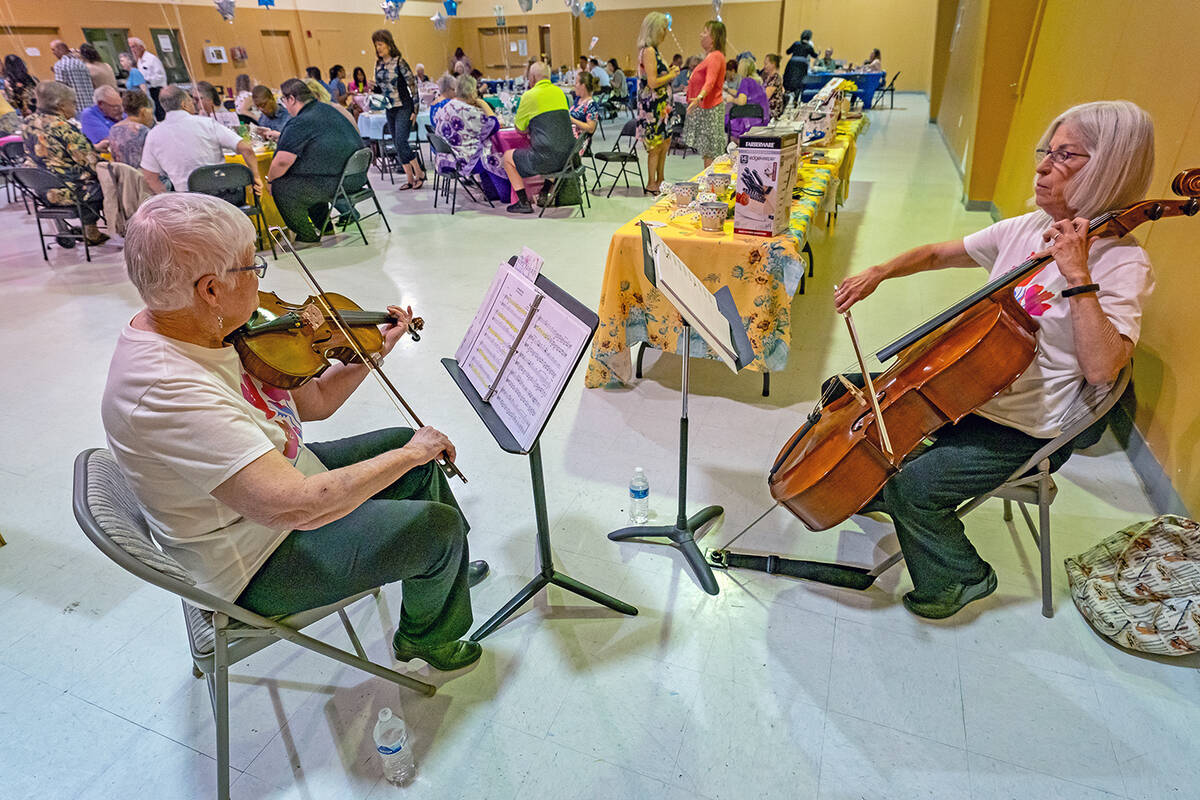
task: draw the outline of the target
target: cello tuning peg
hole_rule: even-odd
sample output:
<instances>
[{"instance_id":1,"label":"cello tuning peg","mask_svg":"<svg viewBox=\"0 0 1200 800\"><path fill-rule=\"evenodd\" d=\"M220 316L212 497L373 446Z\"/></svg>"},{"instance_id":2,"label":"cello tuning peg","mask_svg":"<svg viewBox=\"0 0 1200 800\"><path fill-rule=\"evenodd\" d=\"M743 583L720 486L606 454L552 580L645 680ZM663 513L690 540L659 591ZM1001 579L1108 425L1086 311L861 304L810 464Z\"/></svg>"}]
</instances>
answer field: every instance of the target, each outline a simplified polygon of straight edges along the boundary
<instances>
[{"instance_id":1,"label":"cello tuning peg","mask_svg":"<svg viewBox=\"0 0 1200 800\"><path fill-rule=\"evenodd\" d=\"M1156 203L1146 211L1146 216L1152 220L1158 220L1163 216L1164 210L1162 205Z\"/></svg>"}]
</instances>

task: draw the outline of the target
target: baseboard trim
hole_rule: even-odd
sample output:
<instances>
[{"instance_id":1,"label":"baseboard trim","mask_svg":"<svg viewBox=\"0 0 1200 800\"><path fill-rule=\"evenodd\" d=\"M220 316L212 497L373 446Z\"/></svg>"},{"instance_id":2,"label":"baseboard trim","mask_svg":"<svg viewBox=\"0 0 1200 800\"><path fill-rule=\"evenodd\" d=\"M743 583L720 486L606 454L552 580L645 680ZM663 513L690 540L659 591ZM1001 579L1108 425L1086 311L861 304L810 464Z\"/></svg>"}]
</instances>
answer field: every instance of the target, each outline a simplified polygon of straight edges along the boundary
<instances>
[{"instance_id":1,"label":"baseboard trim","mask_svg":"<svg viewBox=\"0 0 1200 800\"><path fill-rule=\"evenodd\" d=\"M1187 517L1191 516L1181 497L1175 489L1162 466L1154 455L1144 437L1134 423L1132 414L1134 401L1132 391L1128 391L1122 399L1113 409L1109 416L1110 425L1118 441L1126 453L1156 512L1160 514L1173 514Z\"/></svg>"}]
</instances>

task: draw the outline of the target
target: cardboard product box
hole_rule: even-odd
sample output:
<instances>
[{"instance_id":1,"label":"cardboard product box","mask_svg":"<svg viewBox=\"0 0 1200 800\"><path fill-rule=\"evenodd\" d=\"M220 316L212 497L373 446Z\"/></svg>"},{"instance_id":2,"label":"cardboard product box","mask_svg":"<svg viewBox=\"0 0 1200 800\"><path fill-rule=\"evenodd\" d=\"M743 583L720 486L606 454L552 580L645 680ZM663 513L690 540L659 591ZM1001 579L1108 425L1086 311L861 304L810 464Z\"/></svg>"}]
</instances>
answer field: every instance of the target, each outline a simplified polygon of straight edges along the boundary
<instances>
[{"instance_id":1,"label":"cardboard product box","mask_svg":"<svg viewBox=\"0 0 1200 800\"><path fill-rule=\"evenodd\" d=\"M842 78L831 78L821 89L814 98L802 107L801 114L804 124L802 145L819 147L828 146L836 136L836 126L842 111L842 103L844 95L840 87L843 82Z\"/></svg>"},{"instance_id":2,"label":"cardboard product box","mask_svg":"<svg viewBox=\"0 0 1200 800\"><path fill-rule=\"evenodd\" d=\"M792 193L798 177L799 137L796 131L781 131L776 128L754 127L740 137L736 168L738 176L734 210L734 233L764 236L780 235L787 230L792 202Z\"/></svg>"}]
</instances>

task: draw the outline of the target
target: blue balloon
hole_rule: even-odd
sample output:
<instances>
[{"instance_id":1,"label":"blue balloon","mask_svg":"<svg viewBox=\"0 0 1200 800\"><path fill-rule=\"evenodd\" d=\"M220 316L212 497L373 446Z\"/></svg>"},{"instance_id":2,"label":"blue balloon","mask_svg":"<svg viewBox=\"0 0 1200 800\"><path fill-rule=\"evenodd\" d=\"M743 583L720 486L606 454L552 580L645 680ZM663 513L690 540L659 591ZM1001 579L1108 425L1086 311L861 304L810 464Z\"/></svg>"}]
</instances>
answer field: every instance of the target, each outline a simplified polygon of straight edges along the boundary
<instances>
[{"instance_id":1,"label":"blue balloon","mask_svg":"<svg viewBox=\"0 0 1200 800\"><path fill-rule=\"evenodd\" d=\"M666 13L665 16L666 18L668 31L672 30L673 22L673 18L671 13Z\"/></svg>"},{"instance_id":2,"label":"blue balloon","mask_svg":"<svg viewBox=\"0 0 1200 800\"><path fill-rule=\"evenodd\" d=\"M448 16L453 17L457 15L457 9L458 5L457 0L444 0L443 5Z\"/></svg>"},{"instance_id":3,"label":"blue balloon","mask_svg":"<svg viewBox=\"0 0 1200 800\"><path fill-rule=\"evenodd\" d=\"M590 19L596 12L596 8L595 4L592 0L588 0L585 4L583 8L583 13L585 17Z\"/></svg>"}]
</instances>

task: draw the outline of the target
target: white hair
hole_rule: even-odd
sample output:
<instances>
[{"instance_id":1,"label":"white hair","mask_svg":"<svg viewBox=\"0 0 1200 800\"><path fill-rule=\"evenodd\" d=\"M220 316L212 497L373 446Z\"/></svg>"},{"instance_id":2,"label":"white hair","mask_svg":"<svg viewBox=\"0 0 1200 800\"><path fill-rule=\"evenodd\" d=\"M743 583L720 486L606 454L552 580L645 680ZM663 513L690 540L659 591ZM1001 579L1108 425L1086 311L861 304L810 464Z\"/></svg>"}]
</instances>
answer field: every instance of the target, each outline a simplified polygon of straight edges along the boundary
<instances>
[{"instance_id":1,"label":"white hair","mask_svg":"<svg viewBox=\"0 0 1200 800\"><path fill-rule=\"evenodd\" d=\"M1045 149L1059 126L1069 122L1078 134L1082 145L1090 157L1082 168L1072 176L1065 192L1066 203L1081 217L1093 218L1103 212L1128 206L1144 198L1151 182L1154 163L1154 127L1149 114L1134 103L1123 100L1090 102L1069 108L1051 123L1037 146Z\"/></svg>"},{"instance_id":2,"label":"white hair","mask_svg":"<svg viewBox=\"0 0 1200 800\"><path fill-rule=\"evenodd\" d=\"M551 72L551 68L544 62L540 61L536 61L528 67L528 75L531 84L535 84L544 79L549 79Z\"/></svg>"},{"instance_id":3,"label":"white hair","mask_svg":"<svg viewBox=\"0 0 1200 800\"><path fill-rule=\"evenodd\" d=\"M145 43L141 38L137 37L127 37L127 44L132 47L135 44L140 46L145 47Z\"/></svg>"},{"instance_id":4,"label":"white hair","mask_svg":"<svg viewBox=\"0 0 1200 800\"><path fill-rule=\"evenodd\" d=\"M437 81L437 86L440 92L444 96L453 96L457 86L457 79L452 75L447 72L442 74Z\"/></svg>"},{"instance_id":5,"label":"white hair","mask_svg":"<svg viewBox=\"0 0 1200 800\"><path fill-rule=\"evenodd\" d=\"M255 234L253 224L240 209L220 198L197 193L173 192L154 196L142 204L127 224L124 251L128 274L148 309L158 311L178 310L189 305L195 282L202 276L211 274L222 278L240 264L246 250L253 247Z\"/></svg>"},{"instance_id":6,"label":"white hair","mask_svg":"<svg viewBox=\"0 0 1200 800\"><path fill-rule=\"evenodd\" d=\"M116 97L117 102L121 101L120 93L113 87L107 84L104 84L95 88L93 94L93 100L97 105L110 94Z\"/></svg>"}]
</instances>

